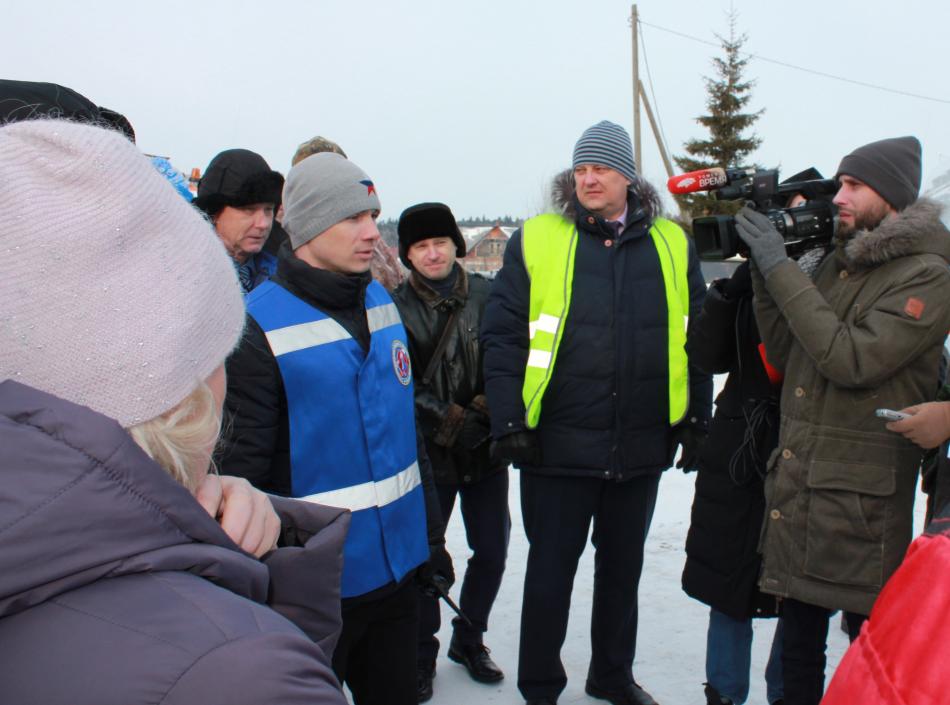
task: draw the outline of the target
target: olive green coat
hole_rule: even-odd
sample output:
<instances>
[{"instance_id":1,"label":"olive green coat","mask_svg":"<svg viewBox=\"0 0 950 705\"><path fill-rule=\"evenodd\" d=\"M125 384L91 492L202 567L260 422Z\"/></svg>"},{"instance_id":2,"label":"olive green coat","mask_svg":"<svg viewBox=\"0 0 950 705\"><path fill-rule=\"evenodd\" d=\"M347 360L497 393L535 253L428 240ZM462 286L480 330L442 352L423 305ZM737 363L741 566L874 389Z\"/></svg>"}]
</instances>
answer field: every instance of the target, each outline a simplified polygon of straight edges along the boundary
<instances>
[{"instance_id":1,"label":"olive green coat","mask_svg":"<svg viewBox=\"0 0 950 705\"><path fill-rule=\"evenodd\" d=\"M765 486L767 504L760 547L764 556L760 585L764 592L830 608L868 614L880 589L900 563L912 537L913 502L921 450L898 434L888 431L874 412L880 407L897 409L935 398L941 352L950 323L950 235L939 219L940 205L921 199L874 229L836 243L835 251L822 262L813 281L789 260L770 272L767 282L755 276L756 316L769 361L785 371L779 446L770 460Z\"/></svg>"}]
</instances>

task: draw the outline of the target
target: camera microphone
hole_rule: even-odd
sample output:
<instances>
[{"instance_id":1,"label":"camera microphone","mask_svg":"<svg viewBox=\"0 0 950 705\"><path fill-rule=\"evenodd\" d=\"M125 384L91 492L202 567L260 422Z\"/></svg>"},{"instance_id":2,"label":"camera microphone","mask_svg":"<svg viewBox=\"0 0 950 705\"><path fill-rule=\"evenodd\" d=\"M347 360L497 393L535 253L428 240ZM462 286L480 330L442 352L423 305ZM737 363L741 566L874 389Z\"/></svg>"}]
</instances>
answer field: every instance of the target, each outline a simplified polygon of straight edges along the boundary
<instances>
[{"instance_id":1,"label":"camera microphone","mask_svg":"<svg viewBox=\"0 0 950 705\"><path fill-rule=\"evenodd\" d=\"M677 195L682 195L702 191L716 190L737 180L745 178L754 173L754 169L726 169L719 167L713 167L675 176L668 178L667 187L670 193Z\"/></svg>"}]
</instances>

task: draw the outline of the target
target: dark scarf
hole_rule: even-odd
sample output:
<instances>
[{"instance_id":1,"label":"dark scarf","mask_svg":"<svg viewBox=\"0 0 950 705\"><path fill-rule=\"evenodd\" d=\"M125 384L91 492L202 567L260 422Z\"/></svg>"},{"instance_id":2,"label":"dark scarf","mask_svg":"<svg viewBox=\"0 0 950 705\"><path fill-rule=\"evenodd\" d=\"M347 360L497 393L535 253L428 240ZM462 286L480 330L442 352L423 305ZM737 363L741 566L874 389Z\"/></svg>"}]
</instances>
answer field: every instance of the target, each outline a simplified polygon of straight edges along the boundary
<instances>
[{"instance_id":1,"label":"dark scarf","mask_svg":"<svg viewBox=\"0 0 950 705\"><path fill-rule=\"evenodd\" d=\"M361 345L365 350L369 349L370 334L365 309L365 290L372 280L371 272L356 274L342 274L314 267L296 257L287 243L279 249L277 272L273 280L295 295L320 309L343 326Z\"/></svg>"},{"instance_id":2,"label":"dark scarf","mask_svg":"<svg viewBox=\"0 0 950 705\"><path fill-rule=\"evenodd\" d=\"M431 289L442 299L446 299L452 294L458 278L459 265L456 262L448 275L444 278L440 280L432 280L415 271L415 275L420 281Z\"/></svg>"}]
</instances>

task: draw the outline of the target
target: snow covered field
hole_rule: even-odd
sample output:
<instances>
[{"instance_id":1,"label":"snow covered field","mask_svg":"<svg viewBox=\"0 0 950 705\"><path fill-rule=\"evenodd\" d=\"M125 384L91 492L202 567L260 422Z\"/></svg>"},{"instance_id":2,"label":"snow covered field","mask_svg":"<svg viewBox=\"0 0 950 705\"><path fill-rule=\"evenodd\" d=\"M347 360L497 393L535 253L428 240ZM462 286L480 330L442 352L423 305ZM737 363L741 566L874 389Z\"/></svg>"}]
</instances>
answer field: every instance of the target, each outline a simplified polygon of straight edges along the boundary
<instances>
[{"instance_id":1,"label":"snow covered field","mask_svg":"<svg viewBox=\"0 0 950 705\"><path fill-rule=\"evenodd\" d=\"M634 676L662 705L703 705L705 642L708 608L685 595L680 586L695 474L685 475L676 469L667 471L661 481L657 506L648 540L640 592L640 614L638 644ZM506 572L485 639L494 659L507 675L500 684L485 685L472 681L463 667L446 659L445 652L451 635L450 610L443 606L443 627L439 636L441 645L432 705L476 705L481 703L524 704L516 685L518 644L523 580L528 550L520 516L519 471L511 469L510 504L513 524ZM604 703L583 693L589 654L589 624L592 594L593 550L589 544L580 562L574 588L568 633L562 656L570 680L558 703ZM764 672L775 620L755 620L750 705L766 705ZM448 530L447 542L460 578L469 553L458 511L454 512ZM849 643L835 615L829 633L827 683ZM916 503L917 531L921 531L925 502L922 494ZM452 590L453 598L458 599L458 583Z\"/></svg>"}]
</instances>

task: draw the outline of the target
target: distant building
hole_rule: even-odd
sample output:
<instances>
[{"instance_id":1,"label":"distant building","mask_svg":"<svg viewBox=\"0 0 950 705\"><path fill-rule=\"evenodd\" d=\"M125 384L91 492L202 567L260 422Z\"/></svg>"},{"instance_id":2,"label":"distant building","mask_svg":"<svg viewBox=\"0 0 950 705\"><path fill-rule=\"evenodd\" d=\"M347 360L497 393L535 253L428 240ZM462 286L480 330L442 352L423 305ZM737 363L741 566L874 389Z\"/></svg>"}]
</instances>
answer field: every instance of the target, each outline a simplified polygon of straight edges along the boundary
<instances>
[{"instance_id":1,"label":"distant building","mask_svg":"<svg viewBox=\"0 0 950 705\"><path fill-rule=\"evenodd\" d=\"M490 277L494 276L501 267L505 250L509 239L515 228L511 227L503 227L496 224L492 227L480 228L465 228L462 234L466 237L467 247L467 256L460 261L462 265L468 271L480 273Z\"/></svg>"}]
</instances>

